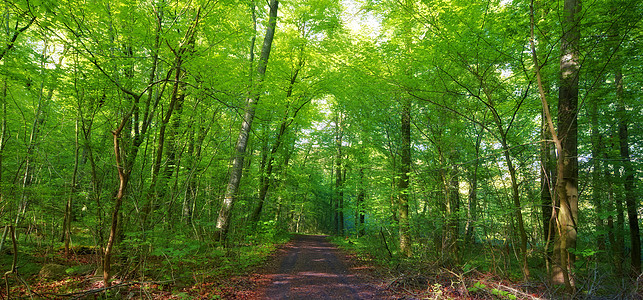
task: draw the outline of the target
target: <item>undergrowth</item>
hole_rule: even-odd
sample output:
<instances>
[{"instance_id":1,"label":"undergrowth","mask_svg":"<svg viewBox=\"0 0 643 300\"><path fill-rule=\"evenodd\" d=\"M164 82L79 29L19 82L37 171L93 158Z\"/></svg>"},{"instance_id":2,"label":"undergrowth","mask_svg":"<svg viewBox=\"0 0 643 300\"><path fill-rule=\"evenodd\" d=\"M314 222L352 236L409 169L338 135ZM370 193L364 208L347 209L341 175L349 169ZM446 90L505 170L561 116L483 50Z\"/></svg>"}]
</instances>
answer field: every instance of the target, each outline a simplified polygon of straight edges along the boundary
<instances>
[{"instance_id":1,"label":"undergrowth","mask_svg":"<svg viewBox=\"0 0 643 300\"><path fill-rule=\"evenodd\" d=\"M448 257L430 248L414 249L414 256L409 258L401 257L398 247L389 241L384 241L389 237L382 234L359 237L334 237L330 240L338 246L354 253L357 259L367 260L376 265L380 271L380 277L386 281L388 290L400 299L577 299L643 299L643 275L635 279L624 277L614 277L608 266L594 261L592 265L577 269L575 274L577 290L572 293L567 292L560 286L552 286L547 280L544 264L536 257L531 257L532 275L529 282L522 281L519 265L506 249L484 245L476 245L467 249L460 249L460 257Z\"/></svg>"},{"instance_id":2,"label":"undergrowth","mask_svg":"<svg viewBox=\"0 0 643 300\"><path fill-rule=\"evenodd\" d=\"M112 269L115 271L110 289L105 289L102 280L102 273L100 248L92 245L73 245L70 257L66 257L60 245L39 248L35 245L21 242L18 252L18 274L9 276L2 283L0 290L0 299L10 298L69 299L77 298L116 299L146 298L163 299L211 299L228 298L239 285L253 285L246 279L241 279L248 271L264 262L276 249L278 245L287 242L290 238L288 234L281 232L272 232L256 234L234 239L225 247L209 240L180 235L157 234L149 233L128 233L120 242ZM3 268L10 266L13 255L10 251L4 251L0 256ZM52 268L51 274L43 275L44 266Z\"/></svg>"}]
</instances>

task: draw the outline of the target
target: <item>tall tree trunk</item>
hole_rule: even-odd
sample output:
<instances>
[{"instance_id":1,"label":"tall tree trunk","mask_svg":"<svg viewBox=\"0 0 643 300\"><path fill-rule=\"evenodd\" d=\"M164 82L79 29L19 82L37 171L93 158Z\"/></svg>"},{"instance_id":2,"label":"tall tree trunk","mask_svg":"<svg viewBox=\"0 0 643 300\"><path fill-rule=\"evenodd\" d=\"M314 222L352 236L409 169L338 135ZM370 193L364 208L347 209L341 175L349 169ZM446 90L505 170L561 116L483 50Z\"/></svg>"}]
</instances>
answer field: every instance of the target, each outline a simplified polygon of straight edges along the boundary
<instances>
[{"instance_id":1,"label":"tall tree trunk","mask_svg":"<svg viewBox=\"0 0 643 300\"><path fill-rule=\"evenodd\" d=\"M173 49L175 59L173 67L174 69L174 80L167 110L161 121L158 136L158 142L152 169L149 198L143 210L143 227L146 228L149 215L156 207L156 201L164 196L166 189L166 185L167 181L171 176L176 166L176 154L175 137L179 127L183 104L185 96L184 92L185 86L182 82L184 56L193 52L196 32L199 24L200 19L201 7L197 7L194 18L188 29L187 29L178 49ZM164 159L164 153L167 146L165 170L161 173L161 169ZM163 17L159 11L159 18ZM171 205L167 207L171 209ZM169 220L166 224L170 224Z\"/></svg>"},{"instance_id":2,"label":"tall tree trunk","mask_svg":"<svg viewBox=\"0 0 643 300\"><path fill-rule=\"evenodd\" d=\"M6 126L7 124L6 120L7 112L6 106L7 88L7 83L6 78L3 78L2 99L2 117L0 133L0 202L4 203L6 201L4 195L4 191L2 187L2 177L3 173L2 170L4 153L4 149L6 145L6 134L7 130ZM0 238L0 251L2 251L6 237L9 232L8 226L6 225ZM2 210L0 213L4 213Z\"/></svg>"},{"instance_id":3,"label":"tall tree trunk","mask_svg":"<svg viewBox=\"0 0 643 300\"><path fill-rule=\"evenodd\" d=\"M628 221L630 230L631 260L631 271L632 275L637 276L641 273L641 238L639 226L636 188L634 175L635 171L630 160L628 127L630 122L628 116L625 106L623 91L623 75L619 66L616 73L615 79L619 120L619 141L621 161L623 165L624 175L624 179L623 183L625 194L625 202L627 209Z\"/></svg>"},{"instance_id":4,"label":"tall tree trunk","mask_svg":"<svg viewBox=\"0 0 643 300\"><path fill-rule=\"evenodd\" d=\"M474 167L470 175L469 180L469 187L470 189L467 201L467 220L465 232L465 236L467 244L475 242L475 228L477 220L478 199L477 195L478 181L478 172L480 163L479 162L480 148L484 130L482 127L479 133L476 129L475 156Z\"/></svg>"},{"instance_id":5,"label":"tall tree trunk","mask_svg":"<svg viewBox=\"0 0 643 300\"><path fill-rule=\"evenodd\" d=\"M46 115L45 117L46 106L53 95L54 88L52 86L45 95L45 84L46 80L45 67L47 62L48 40L45 36L43 48L41 55L41 60L40 65L41 71L40 75L42 79L39 90L38 97L38 102L34 114L34 118L25 155L25 168L22 177L22 183L19 203L14 224L17 227L25 214L30 203L30 196L27 191L27 187L30 186L33 180L33 167L35 158L34 153L37 146L41 128L45 121ZM60 62L57 67L62 63L62 57ZM4 235L2 239L4 241Z\"/></svg>"},{"instance_id":6,"label":"tall tree trunk","mask_svg":"<svg viewBox=\"0 0 643 300\"><path fill-rule=\"evenodd\" d=\"M182 215L186 224L194 226L192 222L195 211L196 202L199 191L198 184L197 185L198 172L200 172L199 164L201 159L201 154L202 146L208 132L208 127L201 125L197 128L193 125L188 125L188 132L190 132L187 154L187 169L186 188L182 211ZM215 112L212 117L215 118L218 112Z\"/></svg>"},{"instance_id":7,"label":"tall tree trunk","mask_svg":"<svg viewBox=\"0 0 643 300\"><path fill-rule=\"evenodd\" d=\"M503 138L503 146L508 169L510 174L512 195L515 216L518 223L518 229L520 237L520 249L523 278L524 281L529 281L530 273L527 261L527 237L522 214L522 209L521 205L515 168L514 167L509 152L510 150L506 142L505 138Z\"/></svg>"},{"instance_id":8,"label":"tall tree trunk","mask_svg":"<svg viewBox=\"0 0 643 300\"><path fill-rule=\"evenodd\" d=\"M564 0L563 35L561 39L560 76L558 111L558 134L561 144L558 160L557 196L558 198L557 229L560 234L555 245L554 262L552 277L553 283L564 284L569 291L575 290L575 286L572 271L576 256L569 249L576 249L578 212L578 176L577 139L578 87L580 63L579 59L580 23L581 4L579 0Z\"/></svg>"},{"instance_id":9,"label":"tall tree trunk","mask_svg":"<svg viewBox=\"0 0 643 300\"><path fill-rule=\"evenodd\" d=\"M493 120L496 127L499 139L509 174L511 185L511 196L513 207L513 214L517 222L520 244L521 268L523 275L523 280L527 281L530 277L530 273L527 261L527 237L522 212L519 189L519 185L515 169L511 155L511 149L508 143L508 133L511 128L511 124L505 128L494 104L494 100L492 94L487 85L483 83L483 92L486 99L485 104L489 109L493 116ZM482 77L478 75L481 82L484 82Z\"/></svg>"},{"instance_id":10,"label":"tall tree trunk","mask_svg":"<svg viewBox=\"0 0 643 300\"><path fill-rule=\"evenodd\" d=\"M111 270L111 258L112 252L117 235L117 230L119 222L119 215L123 200L129 181L133 159L133 157L127 158L123 158L123 149L121 146L121 134L123 130L130 121L132 114L131 112L126 114L118 128L112 132L116 165L119 179L119 186L116 194L114 198L114 204L110 229L109 237L105 248L103 260L103 282L106 287L110 286Z\"/></svg>"},{"instance_id":11,"label":"tall tree trunk","mask_svg":"<svg viewBox=\"0 0 643 300\"><path fill-rule=\"evenodd\" d=\"M517 222L520 241L521 268L523 275L523 280L529 280L530 274L529 268L527 262L527 237L522 214L522 210L519 191L518 181L515 168L511 156L511 150L507 141L507 134L510 127L506 129L503 126L502 121L496 110L493 106L493 100L489 91L485 87L484 92L487 98L488 104L494 117L494 122L497 128L505 160L510 177L511 185L511 196L515 218Z\"/></svg>"},{"instance_id":12,"label":"tall tree trunk","mask_svg":"<svg viewBox=\"0 0 643 300\"><path fill-rule=\"evenodd\" d=\"M599 130L598 111L598 98L594 98L590 104L591 142L592 146L591 151L592 175L591 179L592 183L592 202L594 206L596 216L594 221L597 231L602 232L597 235L598 250L605 251L605 234L601 233L604 231L604 223L602 217L604 213L602 196L604 196L603 185L601 174L601 165L600 163L602 155L601 146L601 139Z\"/></svg>"},{"instance_id":13,"label":"tall tree trunk","mask_svg":"<svg viewBox=\"0 0 643 300\"><path fill-rule=\"evenodd\" d=\"M336 233L342 236L344 235L344 217L343 213L344 207L343 198L343 180L342 173L343 167L342 146L343 138L342 117L339 111L336 118L335 139L336 152L335 157L335 201L337 208L335 213L337 214L337 231Z\"/></svg>"},{"instance_id":14,"label":"tall tree trunk","mask_svg":"<svg viewBox=\"0 0 643 300\"><path fill-rule=\"evenodd\" d=\"M235 148L228 182L224 199L219 212L214 236L215 240L222 241L226 240L230 225L232 209L236 201L236 195L242 175L244 158L251 128L255 113L255 110L259 100L263 82L265 75L276 27L278 4L278 0L271 0L270 5L269 19L263 44L260 58L257 70L257 82L253 85L251 93L247 100L244 117Z\"/></svg>"},{"instance_id":15,"label":"tall tree trunk","mask_svg":"<svg viewBox=\"0 0 643 300\"><path fill-rule=\"evenodd\" d=\"M411 102L410 98L404 97L402 100L401 123L401 145L400 154L401 160L399 172L398 194L398 209L400 244L400 250L404 256L409 257L412 255L410 230L409 217L409 189L411 165Z\"/></svg>"},{"instance_id":16,"label":"tall tree trunk","mask_svg":"<svg viewBox=\"0 0 643 300\"><path fill-rule=\"evenodd\" d=\"M257 205L250 218L252 226L256 226L260 218L263 207L272 179L272 175L274 167L274 159L282 141L286 131L287 125L287 115L282 122L274 144L273 144L269 153L265 153L265 157L261 159L266 161L261 163L265 165L265 171L261 173L259 196Z\"/></svg>"},{"instance_id":17,"label":"tall tree trunk","mask_svg":"<svg viewBox=\"0 0 643 300\"><path fill-rule=\"evenodd\" d=\"M604 164L604 175L607 194L607 209L610 213L608 217L608 238L611 246L612 258L612 262L615 266L617 274L622 275L623 271L622 269L624 258L624 237L623 230L624 223L622 202L620 198L615 196L614 190L614 186L612 177L612 173L607 162L610 161L609 155L607 153L603 153L605 163ZM617 216L616 224L614 224L614 215Z\"/></svg>"},{"instance_id":18,"label":"tall tree trunk","mask_svg":"<svg viewBox=\"0 0 643 300\"><path fill-rule=\"evenodd\" d=\"M535 46L534 21L534 9L532 0L530 6L530 46L535 69L539 93L547 125L558 154L556 170L556 200L553 206L552 219L556 220L556 229L558 233L558 238L555 242L552 271L550 277L553 283L565 285L568 291L573 291L575 286L571 273L574 257L569 251L576 243L576 223L578 219L577 158L577 131L576 120L577 112L579 64L578 57L578 44L580 35L577 21L580 17L580 2L576 0L565 0L564 8L565 14L563 34L561 42L560 75L558 122L558 132L554 127L542 81L542 77Z\"/></svg>"},{"instance_id":19,"label":"tall tree trunk","mask_svg":"<svg viewBox=\"0 0 643 300\"><path fill-rule=\"evenodd\" d=\"M549 246L554 240L556 235L555 224L553 217L553 197L555 189L556 179L556 151L555 146L550 143L552 139L551 133L548 129L547 118L543 109L542 111L542 123L540 149L540 198L542 214L543 242L545 246L545 262L547 271L550 272L551 262L553 252Z\"/></svg>"},{"instance_id":20,"label":"tall tree trunk","mask_svg":"<svg viewBox=\"0 0 643 300\"><path fill-rule=\"evenodd\" d=\"M160 125L155 156L152 167L150 188L147 202L142 210L142 222L143 228L147 228L149 220L149 216L155 208L157 200L162 197L164 188L161 184L166 182L158 183L162 180L167 180L168 177L166 172L161 173L161 167L163 163L164 151L167 143L169 148L173 149L173 145L169 146L173 141L166 141L167 131L168 126L175 110L180 106L179 102L183 101L183 95L180 82L181 76L181 69L182 59L179 55L175 62L175 74L173 87L167 111L161 120ZM175 154L169 151L168 156Z\"/></svg>"},{"instance_id":21,"label":"tall tree trunk","mask_svg":"<svg viewBox=\"0 0 643 300\"><path fill-rule=\"evenodd\" d=\"M267 193L271 183L271 178L273 170L273 164L275 156L281 145L288 127L294 120L299 110L300 109L296 109L291 119L289 116L290 102L287 102L284 116L282 120L276 137L269 154L264 149L264 157L262 157L262 170L260 180L260 187L258 203L250 218L252 226L256 226L261 214ZM298 75L304 64L303 53L303 48L298 64L291 77L285 99L286 101L290 101ZM265 173L263 171L265 167Z\"/></svg>"},{"instance_id":22,"label":"tall tree trunk","mask_svg":"<svg viewBox=\"0 0 643 300\"><path fill-rule=\"evenodd\" d=\"M364 202L365 198L364 175L364 167L359 169L360 183L358 195L356 201L356 219L355 226L359 237L365 235L365 217Z\"/></svg>"},{"instance_id":23,"label":"tall tree trunk","mask_svg":"<svg viewBox=\"0 0 643 300\"><path fill-rule=\"evenodd\" d=\"M459 245L460 235L460 220L459 216L460 212L459 175L459 171L457 166L452 166L448 172L449 181L447 187L448 199L447 203L449 216L448 225L449 235L451 238L452 245L451 250L456 261L459 265L461 253ZM450 160L457 161L456 153L457 152L453 151Z\"/></svg>"},{"instance_id":24,"label":"tall tree trunk","mask_svg":"<svg viewBox=\"0 0 643 300\"><path fill-rule=\"evenodd\" d=\"M65 213L63 223L63 232L64 248L65 256L69 258L69 248L71 240L71 230L72 210L73 200L76 195L77 183L77 178L79 163L79 154L80 150L79 141L79 121L77 118L75 126L75 143L74 162L74 166L72 174L72 180L70 186L70 194L68 197L65 208Z\"/></svg>"}]
</instances>

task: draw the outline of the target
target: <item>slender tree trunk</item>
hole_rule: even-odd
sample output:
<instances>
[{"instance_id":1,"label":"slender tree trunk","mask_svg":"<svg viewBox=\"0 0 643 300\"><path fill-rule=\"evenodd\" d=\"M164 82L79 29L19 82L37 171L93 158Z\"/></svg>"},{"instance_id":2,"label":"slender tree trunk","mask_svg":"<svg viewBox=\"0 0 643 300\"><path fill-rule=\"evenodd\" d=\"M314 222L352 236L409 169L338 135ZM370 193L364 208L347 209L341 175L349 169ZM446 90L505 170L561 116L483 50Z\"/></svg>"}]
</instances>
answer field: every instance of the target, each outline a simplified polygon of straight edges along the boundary
<instances>
[{"instance_id":1,"label":"slender tree trunk","mask_svg":"<svg viewBox=\"0 0 643 300\"><path fill-rule=\"evenodd\" d=\"M14 224L17 227L25 214L30 203L30 195L28 195L27 188L33 182L34 155L41 128L45 121L45 107L50 99L51 99L54 91L53 86L45 96L45 89L46 75L44 71L47 62L48 40L46 37L43 42L44 43L41 55L42 59L40 63L42 80L40 86L38 97L38 102L34 113L34 117L25 156L25 169L23 173L21 191L19 203Z\"/></svg>"},{"instance_id":2,"label":"slender tree trunk","mask_svg":"<svg viewBox=\"0 0 643 300\"><path fill-rule=\"evenodd\" d=\"M120 142L122 132L132 115L128 113L124 118L119 128L113 131L113 138L115 158L119 179L119 186L115 198L115 202L112 214L112 218L109 237L105 248L103 262L103 282L106 287L110 286L111 268L111 256L117 233L119 215L129 180L131 172L131 166L127 161L127 159L124 160L121 154L123 150Z\"/></svg>"},{"instance_id":3,"label":"slender tree trunk","mask_svg":"<svg viewBox=\"0 0 643 300\"><path fill-rule=\"evenodd\" d=\"M335 159L335 202L337 206L336 215L337 213L337 234L344 236L344 218L343 211L344 207L343 202L343 179L342 175L343 165L342 146L343 138L342 117L340 112L336 118L335 139L336 152Z\"/></svg>"},{"instance_id":4,"label":"slender tree trunk","mask_svg":"<svg viewBox=\"0 0 643 300\"><path fill-rule=\"evenodd\" d=\"M208 131L206 128L199 128L198 134L194 132L198 130L192 126L194 125L188 125L188 130L190 133L190 139L187 152L187 171L188 175L186 179L186 188L182 211L182 215L186 224L192 225L193 215L195 211L194 207L196 203L197 196L199 191L197 181L197 174L200 170L199 165L201 158L201 148Z\"/></svg>"},{"instance_id":5,"label":"slender tree trunk","mask_svg":"<svg viewBox=\"0 0 643 300\"><path fill-rule=\"evenodd\" d=\"M592 202L594 206L596 217L594 221L598 232L602 232L604 231L604 223L602 217L604 213L602 196L603 198L604 191L601 175L600 173L601 167L600 163L602 155L601 146L601 139L599 130L598 113L598 99L594 98L590 104L591 141L592 145L592 180ZM605 249L605 235L601 233L596 237L599 250L604 251Z\"/></svg>"},{"instance_id":6,"label":"slender tree trunk","mask_svg":"<svg viewBox=\"0 0 643 300\"><path fill-rule=\"evenodd\" d=\"M404 256L409 257L412 255L410 230L409 217L409 189L411 165L411 102L409 98L404 98L402 103L401 120L401 145L400 154L401 160L399 172L398 194L398 209L400 244L400 250Z\"/></svg>"},{"instance_id":7,"label":"slender tree trunk","mask_svg":"<svg viewBox=\"0 0 643 300\"><path fill-rule=\"evenodd\" d=\"M518 227L520 238L520 249L523 278L524 281L529 281L530 273L527 261L527 237L526 233L521 209L522 210L519 193L517 180L516 175L516 171L514 167L509 153L509 149L505 139L503 138L503 146L508 169L510 174L511 181L512 197L515 215L516 219L518 223Z\"/></svg>"},{"instance_id":8,"label":"slender tree trunk","mask_svg":"<svg viewBox=\"0 0 643 300\"><path fill-rule=\"evenodd\" d=\"M356 201L356 212L357 210L355 226L357 230L358 236L365 236L365 219L364 202L365 198L364 175L364 168L362 167L359 171L360 181L360 185L358 195Z\"/></svg>"},{"instance_id":9,"label":"slender tree trunk","mask_svg":"<svg viewBox=\"0 0 643 300\"><path fill-rule=\"evenodd\" d=\"M278 0L271 0L268 24L257 71L258 76L257 81L253 86L250 96L247 100L243 121L236 144L232 161L232 165L224 199L219 212L215 232L215 240L222 241L226 240L230 225L232 209L236 201L236 195L242 175L244 158L256 107L260 98L261 86L264 79L269 57L276 28L276 22L278 6Z\"/></svg>"},{"instance_id":10,"label":"slender tree trunk","mask_svg":"<svg viewBox=\"0 0 643 300\"><path fill-rule=\"evenodd\" d=\"M158 136L156 153L152 167L151 180L149 194L147 202L142 210L143 214L142 218L143 228L147 228L149 219L149 216L156 206L155 202L162 196L163 187L159 186L161 174L163 175L163 179L167 179L167 175L161 173L161 167L163 163L163 156L166 145L172 142L165 139L168 125L175 109L179 106L178 102L183 100L183 96L180 85L182 59L180 56L176 58L175 65L175 70L174 83L167 111L161 120Z\"/></svg>"},{"instance_id":11,"label":"slender tree trunk","mask_svg":"<svg viewBox=\"0 0 643 300\"><path fill-rule=\"evenodd\" d=\"M77 178L79 163L79 154L80 150L79 141L79 121L77 118L75 126L75 145L74 162L74 166L72 174L72 180L70 190L70 194L67 200L65 208L65 213L63 223L63 232L64 246L65 256L69 258L69 250L71 239L71 230L72 210L73 200L76 195L77 183Z\"/></svg>"},{"instance_id":12,"label":"slender tree trunk","mask_svg":"<svg viewBox=\"0 0 643 300\"><path fill-rule=\"evenodd\" d=\"M518 231L520 239L520 250L523 280L528 281L530 276L529 268L527 262L527 237L522 214L522 210L517 177L515 168L512 160L509 146L507 142L507 137L506 135L507 131L505 131L498 115L493 111L495 120L501 139L501 144L505 160L510 177L511 185L511 196L515 218L518 224Z\"/></svg>"},{"instance_id":13,"label":"slender tree trunk","mask_svg":"<svg viewBox=\"0 0 643 300\"><path fill-rule=\"evenodd\" d=\"M450 217L449 218L448 224L452 245L451 250L456 261L459 265L461 254L459 245L460 235L460 220L459 216L460 212L459 173L457 166L455 166L450 168L449 172L448 195L448 209ZM457 160L456 154L453 150L451 159L454 161Z\"/></svg>"},{"instance_id":14,"label":"slender tree trunk","mask_svg":"<svg viewBox=\"0 0 643 300\"><path fill-rule=\"evenodd\" d=\"M624 172L624 179L623 183L625 194L625 202L627 209L628 221L630 230L631 260L631 274L634 276L641 274L641 238L639 226L636 188L634 175L635 171L632 165L630 157L628 140L629 136L628 131L629 121L625 105L623 90L623 75L619 67L616 73L615 79L617 94L619 121L619 142L620 154Z\"/></svg>"},{"instance_id":15,"label":"slender tree trunk","mask_svg":"<svg viewBox=\"0 0 643 300\"><path fill-rule=\"evenodd\" d=\"M7 132L6 123L6 118L7 114L6 105L7 87L7 83L6 78L3 78L2 99L2 117L0 133L0 203L5 203L4 191L2 187L2 177L3 173L2 170L4 153L4 149L6 145L6 130ZM7 227L6 225L0 238L0 251L2 251L6 237L9 231L8 225ZM0 213L4 213L2 210Z\"/></svg>"},{"instance_id":16,"label":"slender tree trunk","mask_svg":"<svg viewBox=\"0 0 643 300\"><path fill-rule=\"evenodd\" d=\"M511 155L511 150L507 141L508 140L507 136L510 126L506 129L505 129L496 109L494 106L494 102L491 93L485 84L483 91L487 100L486 104L492 113L499 137L508 171L510 176L511 188L511 196L514 212L513 214L518 224L518 231L520 239L520 247L521 267L523 275L523 280L528 281L530 276L530 273L527 261L527 236L524 223L517 176Z\"/></svg>"},{"instance_id":17,"label":"slender tree trunk","mask_svg":"<svg viewBox=\"0 0 643 300\"><path fill-rule=\"evenodd\" d=\"M167 110L161 120L158 137L158 143L152 168L149 199L143 211L143 224L146 228L149 215L156 206L156 201L165 195L167 181L171 176L176 166L176 153L175 138L180 122L184 97L184 85L181 81L183 74L182 69L184 56L192 52L194 45L196 32L199 24L201 8L196 9L195 17L188 29L187 29L178 49L173 50L175 57L174 66L174 81ZM161 169L164 159L164 153L167 146L165 170L161 173ZM159 11L159 17L163 16ZM167 207L171 209L171 205Z\"/></svg>"},{"instance_id":18,"label":"slender tree trunk","mask_svg":"<svg viewBox=\"0 0 643 300\"><path fill-rule=\"evenodd\" d=\"M556 234L556 230L554 230L555 222L553 213L553 196L555 188L556 178L556 152L555 148L550 142L552 138L551 132L548 130L547 119L544 109L541 114L542 118L542 124L540 150L540 197L542 213L543 237L543 241L545 245L544 251L546 268L550 272L551 260L553 252L549 246L554 241Z\"/></svg>"},{"instance_id":19,"label":"slender tree trunk","mask_svg":"<svg viewBox=\"0 0 643 300\"><path fill-rule=\"evenodd\" d=\"M478 179L477 177L480 163L478 159L480 154L480 147L483 135L484 129L481 129L479 133L476 131L475 154L476 160L475 158L474 167L470 175L469 186L470 190L467 201L467 221L465 233L465 237L468 243L475 243L475 228L477 220L478 199L477 198Z\"/></svg>"},{"instance_id":20,"label":"slender tree trunk","mask_svg":"<svg viewBox=\"0 0 643 300\"><path fill-rule=\"evenodd\" d=\"M603 153L605 163L603 168L606 188L607 192L607 209L610 213L608 217L608 239L611 246L612 258L612 262L615 266L617 274L622 275L623 273L624 250L623 231L623 223L624 223L622 202L619 197L616 197L614 191L612 175L608 162L610 159L607 153ZM617 216L616 224L614 224L614 215Z\"/></svg>"},{"instance_id":21,"label":"slender tree trunk","mask_svg":"<svg viewBox=\"0 0 643 300\"><path fill-rule=\"evenodd\" d=\"M296 110L291 119L289 116L290 103L288 103L286 107L285 114L280 125L278 132L269 154L264 151L265 155L262 159L262 169L260 181L260 187L258 203L250 219L252 226L256 226L257 222L259 221L267 193L272 180L271 178L273 170L273 164L275 156L281 145L288 127L293 121L297 114L298 110ZM298 75L304 63L303 56L303 52L301 57L300 55L299 63L290 79L289 86L285 97L287 101L290 101ZM263 171L265 167L265 173Z\"/></svg>"}]
</instances>

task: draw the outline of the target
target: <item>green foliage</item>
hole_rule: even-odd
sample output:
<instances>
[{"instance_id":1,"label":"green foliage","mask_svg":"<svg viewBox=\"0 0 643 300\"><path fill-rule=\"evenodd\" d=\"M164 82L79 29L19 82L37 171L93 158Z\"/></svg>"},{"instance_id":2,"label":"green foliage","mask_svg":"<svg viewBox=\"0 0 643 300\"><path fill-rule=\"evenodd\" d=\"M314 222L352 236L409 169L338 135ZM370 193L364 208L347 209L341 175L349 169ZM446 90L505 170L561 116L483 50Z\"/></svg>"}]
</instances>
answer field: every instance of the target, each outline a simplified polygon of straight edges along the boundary
<instances>
[{"instance_id":1,"label":"green foliage","mask_svg":"<svg viewBox=\"0 0 643 300\"><path fill-rule=\"evenodd\" d=\"M268 11L263 1L75 1L17 0L3 3L0 71L0 225L16 224L24 267L32 274L35 262L22 254L45 248L47 259L59 259L66 200L71 199L71 243L102 249L107 242L118 184L112 130L125 125L119 140L131 174L119 218L116 252L127 276L183 276L196 267L209 267L220 273L256 265L291 233L331 233L341 211L346 230L334 241L384 265L431 264L489 272L509 278L519 278L519 233L506 152L515 167L515 178L528 239L528 261L535 278L546 276L543 213L540 150L548 138L541 136L541 108L535 85L533 61L527 51L530 1L293 1L281 3L275 41L245 159L244 174L233 212L231 238L224 242L214 241L215 220L228 182L229 166L246 99L250 93ZM580 281L596 268L606 274L629 268L625 246L631 242L624 203L624 163L620 156L619 121L626 120L635 181L640 183L641 129L641 54L640 1L618 0L584 6L581 27L581 104L578 114L580 209L578 246L570 251L577 258L575 271ZM535 1L535 35L546 97L554 105L558 89L562 1ZM400 192L401 103L411 99L412 164L409 188ZM402 192L409 197L411 234L415 256L406 262L399 256L397 198ZM264 178L270 184L258 224L249 224ZM470 290L509 299L512 295L475 284ZM335 186L337 160L341 161L342 186ZM614 87L617 71L624 77L622 94ZM273 153L281 123L289 124ZM250 3L255 7L257 26L253 25ZM266 164L272 159L273 172L267 177ZM341 157L335 144L341 131ZM336 202L340 190L343 195L343 208Z\"/></svg>"},{"instance_id":2,"label":"green foliage","mask_svg":"<svg viewBox=\"0 0 643 300\"><path fill-rule=\"evenodd\" d=\"M474 293L482 290L486 290L487 288L488 287L484 284L479 282L476 282L473 287L469 287L468 290L470 292Z\"/></svg>"},{"instance_id":3,"label":"green foliage","mask_svg":"<svg viewBox=\"0 0 643 300\"><path fill-rule=\"evenodd\" d=\"M508 299L513 300L517 299L517 296L507 291L500 290L497 288L490 288L486 285L480 282L476 282L473 286L468 288L468 292L476 294L477 293L488 293L495 296L496 299Z\"/></svg>"}]
</instances>

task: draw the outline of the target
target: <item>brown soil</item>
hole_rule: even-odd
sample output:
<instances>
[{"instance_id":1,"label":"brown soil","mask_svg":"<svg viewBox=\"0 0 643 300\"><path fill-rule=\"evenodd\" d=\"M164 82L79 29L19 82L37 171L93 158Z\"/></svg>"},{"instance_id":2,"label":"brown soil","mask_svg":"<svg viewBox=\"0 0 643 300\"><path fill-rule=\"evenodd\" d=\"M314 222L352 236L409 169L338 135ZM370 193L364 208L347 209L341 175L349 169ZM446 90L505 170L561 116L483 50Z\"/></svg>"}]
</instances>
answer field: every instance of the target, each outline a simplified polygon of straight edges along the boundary
<instances>
[{"instance_id":1,"label":"brown soil","mask_svg":"<svg viewBox=\"0 0 643 300\"><path fill-rule=\"evenodd\" d=\"M343 253L328 241L326 236L316 236L296 235L289 244L282 248L280 253L276 256L272 266L273 270L265 270L267 281L259 296L260 299L381 299L388 298L379 283L367 278L363 272L350 272L349 267L353 270L359 269L363 270L364 266L354 266L349 256Z\"/></svg>"}]
</instances>

